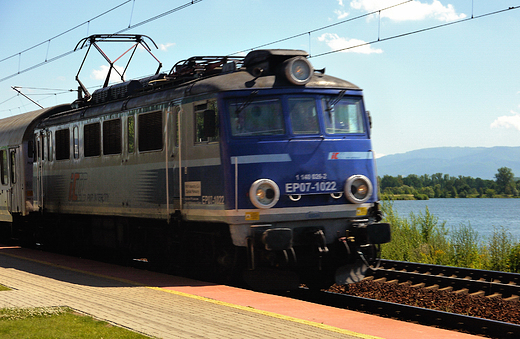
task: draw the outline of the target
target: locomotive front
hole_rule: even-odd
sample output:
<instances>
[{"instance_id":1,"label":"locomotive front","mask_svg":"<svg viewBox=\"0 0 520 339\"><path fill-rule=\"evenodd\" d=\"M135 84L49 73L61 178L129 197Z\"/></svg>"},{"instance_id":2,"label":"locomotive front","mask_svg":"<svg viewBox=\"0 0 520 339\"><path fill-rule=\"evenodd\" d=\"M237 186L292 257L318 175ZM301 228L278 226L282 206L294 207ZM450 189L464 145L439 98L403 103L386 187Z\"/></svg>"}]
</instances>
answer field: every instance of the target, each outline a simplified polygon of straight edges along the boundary
<instances>
[{"instance_id":1,"label":"locomotive front","mask_svg":"<svg viewBox=\"0 0 520 339\"><path fill-rule=\"evenodd\" d=\"M370 137L370 118L364 107L362 91L351 83L314 71L303 51L270 50L250 52L244 61L244 65L251 76L244 89L226 92L220 97L222 137L222 150L226 187L226 209L230 218L230 231L234 245L245 248L251 280L265 277L269 268L284 269L297 273L303 282L326 284L333 282L344 284L362 280L369 266L379 259L379 244L390 241L390 225L381 221L378 202L377 177Z\"/></svg>"}]
</instances>

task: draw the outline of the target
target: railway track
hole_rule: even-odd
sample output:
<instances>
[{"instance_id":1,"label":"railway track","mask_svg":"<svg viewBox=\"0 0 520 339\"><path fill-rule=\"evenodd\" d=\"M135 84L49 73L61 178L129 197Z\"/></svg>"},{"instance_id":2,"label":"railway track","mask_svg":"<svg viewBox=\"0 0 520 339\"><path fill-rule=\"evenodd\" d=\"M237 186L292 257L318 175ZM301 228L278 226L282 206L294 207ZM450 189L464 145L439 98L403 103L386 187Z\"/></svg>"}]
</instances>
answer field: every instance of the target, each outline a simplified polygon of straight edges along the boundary
<instances>
[{"instance_id":1,"label":"railway track","mask_svg":"<svg viewBox=\"0 0 520 339\"><path fill-rule=\"evenodd\" d=\"M520 338L520 325L504 322L469 316L412 306L336 293L324 291L314 291L303 288L301 290L284 293L285 296L296 298L307 301L334 307L352 310L392 318L399 320L419 323L424 325L459 331L491 338Z\"/></svg>"},{"instance_id":2,"label":"railway track","mask_svg":"<svg viewBox=\"0 0 520 339\"><path fill-rule=\"evenodd\" d=\"M495 338L520 338L520 323L517 316L520 311L520 274L442 266L385 260L381 260L380 267L372 271L361 283L344 286L334 286L328 291L315 291L304 289L288 293L287 296L322 304L408 321ZM467 311L461 307L455 307L462 304L470 309L480 308L487 312ZM434 308L442 305L441 310Z\"/></svg>"},{"instance_id":3,"label":"railway track","mask_svg":"<svg viewBox=\"0 0 520 339\"><path fill-rule=\"evenodd\" d=\"M444 266L414 263L386 260L381 260L381 264L379 268L373 271L367 279L371 279L375 281L402 283L408 283L413 287L418 287L461 294L484 296L488 298L502 298L509 301L518 301L520 294L520 274L494 271L490 271Z\"/></svg>"}]
</instances>

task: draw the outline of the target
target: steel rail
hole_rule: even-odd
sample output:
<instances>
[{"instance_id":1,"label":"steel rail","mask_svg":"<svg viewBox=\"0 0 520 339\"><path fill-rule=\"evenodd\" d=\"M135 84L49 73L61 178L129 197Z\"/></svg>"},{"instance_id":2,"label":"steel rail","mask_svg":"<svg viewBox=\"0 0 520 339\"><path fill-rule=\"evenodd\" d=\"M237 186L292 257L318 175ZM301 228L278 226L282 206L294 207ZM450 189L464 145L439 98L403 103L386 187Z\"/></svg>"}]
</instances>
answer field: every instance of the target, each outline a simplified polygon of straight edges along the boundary
<instances>
[{"instance_id":1,"label":"steel rail","mask_svg":"<svg viewBox=\"0 0 520 339\"><path fill-rule=\"evenodd\" d=\"M282 294L285 296L295 298L302 300L329 306L363 312L380 316L392 318L399 320L419 323L423 325L436 327L478 335L482 335L492 338L520 338L520 325L441 311L370 299L343 294L321 291L314 291L302 288L296 291L286 292Z\"/></svg>"},{"instance_id":2,"label":"steel rail","mask_svg":"<svg viewBox=\"0 0 520 339\"><path fill-rule=\"evenodd\" d=\"M399 282L405 282L409 281L412 285L424 284L424 287L470 294L484 294L489 297L501 297L513 300L518 299L520 295L520 274L472 269L443 266L395 261L385 260L381 260L381 264L379 268L372 270L371 276L373 280L385 278L387 280L396 280Z\"/></svg>"}]
</instances>

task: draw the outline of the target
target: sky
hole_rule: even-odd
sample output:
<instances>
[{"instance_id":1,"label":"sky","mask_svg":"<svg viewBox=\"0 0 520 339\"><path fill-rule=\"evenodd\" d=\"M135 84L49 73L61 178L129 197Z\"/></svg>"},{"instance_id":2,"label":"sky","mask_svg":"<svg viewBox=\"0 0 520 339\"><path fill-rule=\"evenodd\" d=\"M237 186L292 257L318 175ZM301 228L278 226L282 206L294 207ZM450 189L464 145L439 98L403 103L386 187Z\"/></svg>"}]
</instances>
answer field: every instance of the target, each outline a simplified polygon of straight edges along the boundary
<instances>
[{"instance_id":1,"label":"sky","mask_svg":"<svg viewBox=\"0 0 520 339\"><path fill-rule=\"evenodd\" d=\"M253 48L274 48L301 49L309 52L311 62L316 69L326 68L326 73L350 81L363 89L366 107L371 113L373 124L372 136L374 151L380 156L433 147L473 147L520 146L520 68L517 61L520 48L520 7L520 0L321 0L233 0L154 0L91 0L87 1L29 0L16 1L0 0L0 119L38 109L36 105L13 90L13 86L45 107L72 102L78 95L76 78L87 49L81 49L55 60L57 56L73 51L80 40L92 34L144 34L158 45L146 39L155 57L163 63L162 71L168 72L176 62L197 55L243 55ZM102 86L108 63L93 49L79 72L79 78L91 92ZM138 49L128 69L126 80L154 74L159 63L143 49ZM99 43L113 61L130 47L129 43ZM120 68L126 66L127 54L116 63ZM502 10L506 11L491 15L486 14Z\"/></svg>"}]
</instances>

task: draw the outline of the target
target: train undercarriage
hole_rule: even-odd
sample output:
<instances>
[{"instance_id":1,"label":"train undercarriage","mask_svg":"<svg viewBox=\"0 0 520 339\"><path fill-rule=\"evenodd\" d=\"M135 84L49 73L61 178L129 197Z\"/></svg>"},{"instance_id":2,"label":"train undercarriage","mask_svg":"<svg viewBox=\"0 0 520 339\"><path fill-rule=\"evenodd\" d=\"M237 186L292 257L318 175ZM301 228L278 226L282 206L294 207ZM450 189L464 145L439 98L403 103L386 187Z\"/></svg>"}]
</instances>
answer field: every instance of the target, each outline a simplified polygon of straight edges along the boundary
<instances>
[{"instance_id":1,"label":"train undercarriage","mask_svg":"<svg viewBox=\"0 0 520 339\"><path fill-rule=\"evenodd\" d=\"M134 265L148 269L219 283L245 285L260 290L295 289L303 283L312 288L325 288L333 284L339 277L348 283L361 280L370 266L375 265L379 258L380 246L363 241L362 231L352 232L326 245L323 227L303 228L299 231L297 244L287 249L287 245L253 236L249 238L247 247L233 246L228 225L198 222L186 222L174 215L170 222L152 219L56 214L35 214L22 218L14 218L13 222L0 224L1 240L15 242L28 247L32 247L121 264Z\"/></svg>"}]
</instances>

